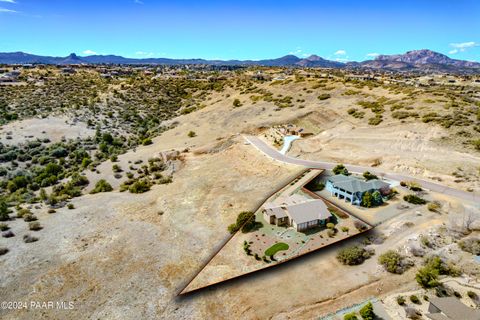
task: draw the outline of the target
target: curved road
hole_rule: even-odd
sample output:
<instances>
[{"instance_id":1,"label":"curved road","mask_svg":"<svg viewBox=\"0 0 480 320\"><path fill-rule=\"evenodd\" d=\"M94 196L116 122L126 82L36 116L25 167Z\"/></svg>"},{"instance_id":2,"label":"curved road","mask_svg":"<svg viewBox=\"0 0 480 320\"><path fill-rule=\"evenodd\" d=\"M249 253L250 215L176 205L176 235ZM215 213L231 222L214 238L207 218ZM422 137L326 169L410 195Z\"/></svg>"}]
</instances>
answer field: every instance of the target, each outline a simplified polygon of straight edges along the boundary
<instances>
[{"instance_id":1,"label":"curved road","mask_svg":"<svg viewBox=\"0 0 480 320\"><path fill-rule=\"evenodd\" d=\"M439 184L433 182L395 173L390 173L379 170L376 168L353 165L345 165L350 172L361 173L367 170L377 175L388 179L400 181L404 180L416 182L426 189L440 193L476 203L480 203L480 195L452 188ZM309 168L318 168L331 170L338 164L335 163L320 161L315 161L293 158L282 154L257 137L253 136L244 136L245 139L252 145L265 154L273 159L281 162L303 166Z\"/></svg>"}]
</instances>

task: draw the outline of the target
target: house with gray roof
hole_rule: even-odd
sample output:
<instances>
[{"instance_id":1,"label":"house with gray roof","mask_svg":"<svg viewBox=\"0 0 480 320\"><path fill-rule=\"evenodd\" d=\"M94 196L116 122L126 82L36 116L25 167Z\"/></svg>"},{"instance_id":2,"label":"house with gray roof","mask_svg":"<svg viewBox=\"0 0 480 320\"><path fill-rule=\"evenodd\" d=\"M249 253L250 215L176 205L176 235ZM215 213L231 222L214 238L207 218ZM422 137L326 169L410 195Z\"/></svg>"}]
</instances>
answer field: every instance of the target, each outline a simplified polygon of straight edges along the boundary
<instances>
[{"instance_id":1,"label":"house with gray roof","mask_svg":"<svg viewBox=\"0 0 480 320\"><path fill-rule=\"evenodd\" d=\"M272 202L265 203L263 207L263 214L264 218L268 223L279 226L287 226L295 228L297 231L301 231L318 226L323 226L329 221L331 214L324 202L318 199L310 199L296 194L285 198L279 198Z\"/></svg>"},{"instance_id":2,"label":"house with gray roof","mask_svg":"<svg viewBox=\"0 0 480 320\"><path fill-rule=\"evenodd\" d=\"M379 191L382 195L390 191L390 185L383 181L376 179L365 181L356 177L339 174L328 178L326 182L326 189L330 191L331 195L350 202L351 203L357 205L361 204L363 195L367 192L374 193L372 192Z\"/></svg>"},{"instance_id":3,"label":"house with gray roof","mask_svg":"<svg viewBox=\"0 0 480 320\"><path fill-rule=\"evenodd\" d=\"M480 320L480 310L476 309L470 308L464 304L458 299L454 297L431 297L429 300L429 304L428 313L426 315L427 318L434 320L455 320L459 319L464 320Z\"/></svg>"}]
</instances>

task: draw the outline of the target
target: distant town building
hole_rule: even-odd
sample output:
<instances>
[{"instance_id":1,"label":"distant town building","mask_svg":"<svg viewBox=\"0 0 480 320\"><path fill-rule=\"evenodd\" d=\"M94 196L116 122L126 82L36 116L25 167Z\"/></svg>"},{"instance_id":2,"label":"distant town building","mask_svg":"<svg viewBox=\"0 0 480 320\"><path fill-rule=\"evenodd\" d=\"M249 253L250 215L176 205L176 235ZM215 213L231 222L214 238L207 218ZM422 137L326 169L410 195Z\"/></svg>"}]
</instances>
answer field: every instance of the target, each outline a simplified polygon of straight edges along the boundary
<instances>
[{"instance_id":1,"label":"distant town building","mask_svg":"<svg viewBox=\"0 0 480 320\"><path fill-rule=\"evenodd\" d=\"M263 215L265 220L269 223L274 225L292 227L299 231L307 230L308 229L319 226L324 226L329 220L332 215L325 204L322 200L305 198L305 197L298 195L293 195L289 197L277 199L272 202L266 202L263 207Z\"/></svg>"}]
</instances>

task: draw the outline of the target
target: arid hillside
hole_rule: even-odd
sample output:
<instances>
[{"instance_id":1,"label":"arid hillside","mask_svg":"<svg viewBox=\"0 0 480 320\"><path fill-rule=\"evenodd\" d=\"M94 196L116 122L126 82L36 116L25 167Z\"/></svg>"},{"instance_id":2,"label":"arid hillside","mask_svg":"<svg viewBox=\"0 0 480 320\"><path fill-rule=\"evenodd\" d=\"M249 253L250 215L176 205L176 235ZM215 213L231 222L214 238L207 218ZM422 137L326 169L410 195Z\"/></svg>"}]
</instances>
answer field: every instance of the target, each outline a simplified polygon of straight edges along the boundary
<instances>
[{"instance_id":1,"label":"arid hillside","mask_svg":"<svg viewBox=\"0 0 480 320\"><path fill-rule=\"evenodd\" d=\"M72 310L40 309L0 310L1 319L123 319L127 318L152 319L246 319L297 319L318 317L377 295L384 298L397 292L418 289L414 275L421 262L401 275L387 273L374 257L359 266L344 266L335 259L338 248L381 238L382 242L374 243L377 255L391 248L402 248L411 239L452 229L467 211L477 218L480 213L478 205L439 195L430 196L442 205L438 212L429 210L426 206L414 207L366 235L274 268L184 296L176 296L229 236L227 226L234 222L239 212L255 208L275 189L299 174L304 168L272 160L247 143L242 134L258 135L280 149L281 143L272 134L272 127L292 125L303 128L312 134L294 142L288 155L300 158L372 166L429 180L469 192L480 193L480 85L471 78L456 78L454 85L445 77L422 78L414 76L366 75L365 79L345 72L313 69L252 68L229 71L157 69L153 70L96 70L85 67L70 76L50 68L23 70L21 83L0 85L0 110L3 116L0 133L1 212L2 226L0 265L0 301L73 301ZM459 249L458 243L465 237L478 237L479 226L473 223L468 230L445 234L446 240L424 250L438 254L448 246L458 253L456 263L466 275L478 278L478 265L472 264L472 255Z\"/></svg>"}]
</instances>

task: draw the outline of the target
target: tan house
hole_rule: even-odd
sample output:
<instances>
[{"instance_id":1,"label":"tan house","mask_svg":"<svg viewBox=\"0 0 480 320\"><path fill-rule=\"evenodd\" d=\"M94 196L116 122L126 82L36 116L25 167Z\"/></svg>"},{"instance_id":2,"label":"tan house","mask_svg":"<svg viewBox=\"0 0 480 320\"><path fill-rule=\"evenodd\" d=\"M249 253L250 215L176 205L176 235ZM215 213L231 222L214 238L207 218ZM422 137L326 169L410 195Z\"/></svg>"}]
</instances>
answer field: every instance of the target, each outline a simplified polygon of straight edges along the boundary
<instances>
[{"instance_id":1,"label":"tan house","mask_svg":"<svg viewBox=\"0 0 480 320\"><path fill-rule=\"evenodd\" d=\"M292 227L299 231L301 231L318 226L324 226L329 221L331 214L324 202L322 200L305 198L305 197L298 195L293 195L286 198L279 198L272 202L265 203L263 209L263 215L265 220L269 223L274 225Z\"/></svg>"},{"instance_id":2,"label":"tan house","mask_svg":"<svg viewBox=\"0 0 480 320\"><path fill-rule=\"evenodd\" d=\"M429 300L429 305L428 312L425 316L429 319L436 320L480 320L480 309L475 309L469 308L458 299L454 297L431 297Z\"/></svg>"}]
</instances>

